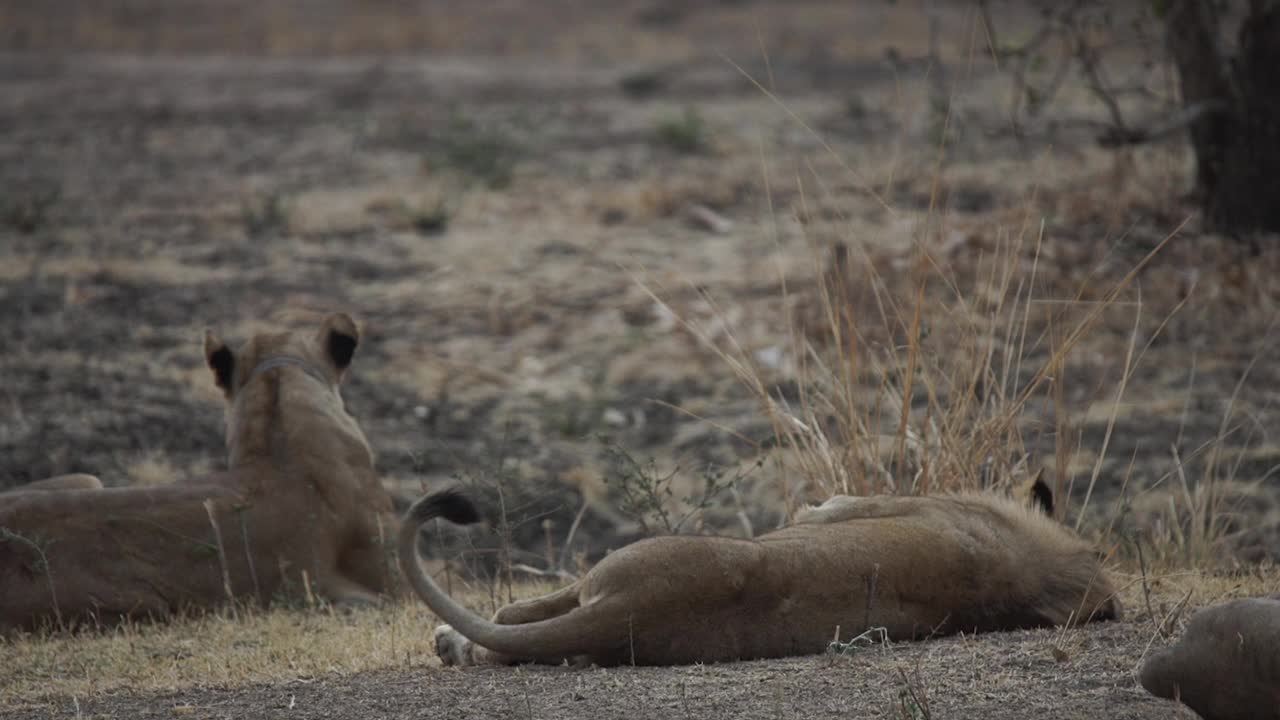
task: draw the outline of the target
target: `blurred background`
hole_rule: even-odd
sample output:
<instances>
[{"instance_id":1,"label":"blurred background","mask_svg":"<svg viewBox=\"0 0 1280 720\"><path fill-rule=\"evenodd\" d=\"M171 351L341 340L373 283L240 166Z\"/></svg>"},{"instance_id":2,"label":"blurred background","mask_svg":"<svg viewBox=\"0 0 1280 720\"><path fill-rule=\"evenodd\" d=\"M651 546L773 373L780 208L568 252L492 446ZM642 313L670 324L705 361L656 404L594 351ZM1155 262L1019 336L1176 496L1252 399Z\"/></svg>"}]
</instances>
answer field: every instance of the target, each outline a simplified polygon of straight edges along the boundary
<instances>
[{"instance_id":1,"label":"blurred background","mask_svg":"<svg viewBox=\"0 0 1280 720\"><path fill-rule=\"evenodd\" d=\"M1158 14L1146 3L643 1L454 2L169 0L13 0L0 6L0 478L4 487L62 472L94 472L109 484L160 483L223 466L220 401L199 351L205 325L236 337L346 309L361 321L365 335L345 397L376 450L386 483L409 496L457 479L506 494L522 563L554 571L653 531L759 533L834 492L914 492L1010 485L1042 469L1063 497L1058 514L1095 531L1163 538L1167 552L1227 564L1275 557L1280 529L1274 324L1278 290L1274 219L1230 205L1204 171L1244 152L1224 139L1258 131L1210 100L1180 92L1179 62L1202 46L1175 41L1198 27L1229 51L1266 68L1243 2L1210 19ZM1271 107L1262 93L1232 101L1239 112ZM1255 17L1257 36L1276 31Z\"/></svg>"}]
</instances>

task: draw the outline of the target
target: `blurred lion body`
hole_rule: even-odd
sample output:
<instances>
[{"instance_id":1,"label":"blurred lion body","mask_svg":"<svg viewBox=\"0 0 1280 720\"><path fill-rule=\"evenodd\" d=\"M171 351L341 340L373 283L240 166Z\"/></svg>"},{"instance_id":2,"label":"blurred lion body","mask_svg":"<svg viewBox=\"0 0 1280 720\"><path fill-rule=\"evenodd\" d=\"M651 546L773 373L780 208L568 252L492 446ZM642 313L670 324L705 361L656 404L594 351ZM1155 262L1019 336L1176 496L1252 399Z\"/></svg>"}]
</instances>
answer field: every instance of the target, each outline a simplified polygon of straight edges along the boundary
<instances>
[{"instance_id":1,"label":"blurred lion body","mask_svg":"<svg viewBox=\"0 0 1280 720\"><path fill-rule=\"evenodd\" d=\"M1154 652L1146 661L1139 674L1141 685L1154 695L1180 701L1207 720L1280 720L1280 595L1269 597L1243 598L1205 608L1195 613L1181 638L1171 646Z\"/></svg>"},{"instance_id":2,"label":"blurred lion body","mask_svg":"<svg viewBox=\"0 0 1280 720\"><path fill-rule=\"evenodd\" d=\"M346 411L337 388L358 343L357 328L348 316L337 313L326 320L318 333L257 334L235 352L210 333L205 338L206 359L227 399L228 471L162 486L105 488L95 481L50 479L43 491L6 493L0 503L0 632L80 621L108 622L129 617L164 617L188 608L209 608L233 597L269 600L284 590L304 588L338 603L375 603L386 586L387 566L380 538L393 522L390 499L374 475L372 451L354 419Z\"/></svg>"},{"instance_id":3,"label":"blurred lion body","mask_svg":"<svg viewBox=\"0 0 1280 720\"><path fill-rule=\"evenodd\" d=\"M9 504L14 503L33 494L44 494L78 490L99 490L103 488L103 484L96 476L78 473L55 476L6 489L0 491L0 509Z\"/></svg>"},{"instance_id":4,"label":"blurred lion body","mask_svg":"<svg viewBox=\"0 0 1280 720\"><path fill-rule=\"evenodd\" d=\"M794 524L751 540L698 536L672 536L643 540L612 553L578 582L544 597L507 605L489 622L458 605L419 568L415 552L418 527L436 516L463 523L477 519L469 499L447 490L419 500L404 521L400 533L400 564L412 587L445 623L436 633L437 649L446 664L497 663L522 661L668 665L821 653L836 638L844 642L871 628L884 628L890 639L908 639L939 634L1048 626L1118 617L1122 611L1096 551L1072 532L1029 507L985 493L930 497L838 497L804 512Z\"/></svg>"},{"instance_id":5,"label":"blurred lion body","mask_svg":"<svg viewBox=\"0 0 1280 720\"><path fill-rule=\"evenodd\" d=\"M49 492L69 490L83 490L102 489L103 485L96 476L80 473L60 475L28 483L1 491L0 495L7 497L14 497L21 493L32 492Z\"/></svg>"}]
</instances>

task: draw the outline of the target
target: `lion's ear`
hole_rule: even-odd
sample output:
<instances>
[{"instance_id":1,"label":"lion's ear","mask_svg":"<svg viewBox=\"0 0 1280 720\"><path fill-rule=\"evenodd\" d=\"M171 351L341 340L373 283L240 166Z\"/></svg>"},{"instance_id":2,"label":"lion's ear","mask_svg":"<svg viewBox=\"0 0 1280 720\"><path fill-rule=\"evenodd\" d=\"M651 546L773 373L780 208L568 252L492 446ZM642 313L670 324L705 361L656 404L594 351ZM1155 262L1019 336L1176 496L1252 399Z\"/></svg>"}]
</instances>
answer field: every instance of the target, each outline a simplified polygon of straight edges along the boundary
<instances>
[{"instance_id":1,"label":"lion's ear","mask_svg":"<svg viewBox=\"0 0 1280 720\"><path fill-rule=\"evenodd\" d=\"M1029 485L1029 493L1030 499L1033 505L1039 507L1048 517L1054 517L1054 498L1053 491L1043 479L1044 471L1042 467L1035 475Z\"/></svg>"},{"instance_id":2,"label":"lion's ear","mask_svg":"<svg viewBox=\"0 0 1280 720\"><path fill-rule=\"evenodd\" d=\"M351 363L359 341L359 331L353 319L345 313L336 313L327 317L321 328L319 338L326 355L338 371L340 376Z\"/></svg>"},{"instance_id":3,"label":"lion's ear","mask_svg":"<svg viewBox=\"0 0 1280 720\"><path fill-rule=\"evenodd\" d=\"M214 373L215 381L219 388L229 397L232 391L232 383L235 367L235 358L231 349L210 330L206 330L204 342L204 350L207 364Z\"/></svg>"}]
</instances>

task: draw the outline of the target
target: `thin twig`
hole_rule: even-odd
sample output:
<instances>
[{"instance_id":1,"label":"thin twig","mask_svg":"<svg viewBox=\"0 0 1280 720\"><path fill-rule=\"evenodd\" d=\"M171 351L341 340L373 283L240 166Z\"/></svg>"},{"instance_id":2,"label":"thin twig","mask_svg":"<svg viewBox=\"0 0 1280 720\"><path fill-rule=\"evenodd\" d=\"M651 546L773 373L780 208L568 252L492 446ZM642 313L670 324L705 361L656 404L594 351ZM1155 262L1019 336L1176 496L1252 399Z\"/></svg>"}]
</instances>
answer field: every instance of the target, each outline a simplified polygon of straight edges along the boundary
<instances>
[{"instance_id":1,"label":"thin twig","mask_svg":"<svg viewBox=\"0 0 1280 720\"><path fill-rule=\"evenodd\" d=\"M634 639L634 626L633 628L634 615L630 614L628 616L628 638L630 658L630 663L633 667L636 665L636 661Z\"/></svg>"},{"instance_id":2,"label":"thin twig","mask_svg":"<svg viewBox=\"0 0 1280 720\"><path fill-rule=\"evenodd\" d=\"M1140 567L1142 588L1147 612L1153 624L1159 629L1151 602L1150 589L1147 577L1147 572L1144 554L1142 548L1142 540L1139 536L1134 538Z\"/></svg>"},{"instance_id":3,"label":"thin twig","mask_svg":"<svg viewBox=\"0 0 1280 720\"><path fill-rule=\"evenodd\" d=\"M236 612L234 598L225 548L220 527L216 519L212 500L205 499L202 504L207 514L214 533L216 548L222 575L224 592L231 607L231 612L235 618Z\"/></svg>"},{"instance_id":4,"label":"thin twig","mask_svg":"<svg viewBox=\"0 0 1280 720\"><path fill-rule=\"evenodd\" d=\"M1134 323L1127 348L1122 371L1100 448L1080 510L1075 527L1076 532L1080 532L1085 515L1101 470L1117 419L1120 405L1129 381L1135 370L1133 358L1141 321L1141 297L1134 318Z\"/></svg>"},{"instance_id":5,"label":"thin twig","mask_svg":"<svg viewBox=\"0 0 1280 720\"><path fill-rule=\"evenodd\" d=\"M309 607L314 608L318 605L316 596L313 591L311 580L307 570L303 568L301 575L305 597Z\"/></svg>"},{"instance_id":6,"label":"thin twig","mask_svg":"<svg viewBox=\"0 0 1280 720\"><path fill-rule=\"evenodd\" d=\"M564 572L571 553L571 549L576 533L589 506L588 500L585 491L582 495L582 501L579 509L575 516L565 540L563 544L558 563L558 569Z\"/></svg>"},{"instance_id":7,"label":"thin twig","mask_svg":"<svg viewBox=\"0 0 1280 720\"><path fill-rule=\"evenodd\" d=\"M873 571L867 582L867 599L863 624L864 630L871 627L871 619L876 591L880 564L876 563L873 567Z\"/></svg>"},{"instance_id":8,"label":"thin twig","mask_svg":"<svg viewBox=\"0 0 1280 720\"><path fill-rule=\"evenodd\" d=\"M1173 625L1180 616L1185 606L1190 599L1193 591L1189 589L1183 596L1166 615L1164 619L1157 627L1148 641L1138 659L1136 667L1141 667L1144 660L1155 640L1157 636L1167 637Z\"/></svg>"},{"instance_id":9,"label":"thin twig","mask_svg":"<svg viewBox=\"0 0 1280 720\"><path fill-rule=\"evenodd\" d=\"M1109 90L1103 77L1097 52L1088 42L1082 33L1077 32L1074 38L1077 58L1091 91L1106 107L1111 117L1115 132L1121 137L1129 137L1131 133L1113 93Z\"/></svg>"},{"instance_id":10,"label":"thin twig","mask_svg":"<svg viewBox=\"0 0 1280 720\"><path fill-rule=\"evenodd\" d=\"M55 619L59 630L65 630L66 626L63 620L57 595L51 567L46 554L36 542L22 535L11 531L6 528L0 527L0 540L18 542L26 545L36 552L39 557L39 565L38 569L42 571L46 578L55 615Z\"/></svg>"},{"instance_id":11,"label":"thin twig","mask_svg":"<svg viewBox=\"0 0 1280 720\"><path fill-rule=\"evenodd\" d=\"M244 508L240 508L238 512L247 564L253 586L255 596L260 604L265 605L266 601L262 594L258 578L256 572L255 565L251 548Z\"/></svg>"}]
</instances>

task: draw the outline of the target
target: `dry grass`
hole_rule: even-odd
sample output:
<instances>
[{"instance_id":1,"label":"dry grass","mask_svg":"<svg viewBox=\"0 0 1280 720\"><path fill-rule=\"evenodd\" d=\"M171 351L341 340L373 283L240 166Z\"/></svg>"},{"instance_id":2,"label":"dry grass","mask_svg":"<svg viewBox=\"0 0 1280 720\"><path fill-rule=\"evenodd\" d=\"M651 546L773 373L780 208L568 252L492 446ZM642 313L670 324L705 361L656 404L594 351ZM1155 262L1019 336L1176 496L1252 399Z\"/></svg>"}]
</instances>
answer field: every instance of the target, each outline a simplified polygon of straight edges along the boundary
<instances>
[{"instance_id":1,"label":"dry grass","mask_svg":"<svg viewBox=\"0 0 1280 720\"><path fill-rule=\"evenodd\" d=\"M208 467L186 468L180 468L174 465L169 458L159 451L147 451L140 454L136 460L127 464L126 469L130 485L148 487L160 486L170 484L189 473L193 475L200 475L208 472Z\"/></svg>"},{"instance_id":2,"label":"dry grass","mask_svg":"<svg viewBox=\"0 0 1280 720\"><path fill-rule=\"evenodd\" d=\"M1037 473L1044 460L1029 457L1022 433L1039 418L1028 407L1036 397L1049 400L1058 431L1055 452L1058 499L1065 499L1067 461L1081 449L1064 441L1068 413L1062 398L1067 360L1111 309L1134 310L1122 375L1110 407L1106 435L1094 462L1077 523L1078 529L1095 487L1134 363L1142 316L1142 299L1126 300L1134 280L1185 227L1185 219L1095 299L1084 300L1088 288L1065 288L1039 269L1045 230L1032 189L1015 227L996 227L993 253L967 265L952 263L950 251L933 241L943 220L935 202L946 144L940 145L929 203L909 248L886 259L857 237L828 241L807 237L813 273L811 278L778 277L784 305L794 305L789 288L799 285L801 313L792 316L783 360L796 382L799 399L788 399L733 330L732 320L713 303L711 323L681 314L663 298L670 291L638 277L643 289L705 347L751 392L770 421L780 452L773 453L789 518L800 500L825 498L835 494L927 494L931 492L985 489L1006 491L1014 481ZM822 138L753 77L752 81L819 142ZM802 218L810 201L803 182L797 190ZM813 182L823 191L827 186L818 175Z\"/></svg>"},{"instance_id":3,"label":"dry grass","mask_svg":"<svg viewBox=\"0 0 1280 720\"><path fill-rule=\"evenodd\" d=\"M1235 506L1224 498L1239 482L1241 434L1247 451L1258 440L1248 418L1241 418L1236 402L1259 358L1269 351L1272 321L1226 402L1216 436L1191 452L1194 465L1180 457L1181 432L1171 447L1172 469L1149 487L1130 487L1127 473L1117 490L1123 498L1171 485L1156 531L1130 536L1117 529L1115 511L1091 512L1119 417L1130 409L1126 394L1146 355L1193 298L1193 293L1160 287L1155 320L1136 281L1188 226L1190 215L1169 223L1164 236L1127 268L1106 261L1123 249L1124 234L1100 248L1106 255L1076 284L1060 279L1061 267L1041 267L1042 254L1061 255L1062 248L1046 246L1046 213L1039 186L1031 185L1022 204L989 231L995 238L975 258L966 256L973 239L958 237L938 199L949 178L944 170L953 97L944 100L933 175L926 180L928 201L904 250L884 253L858 235L807 234L809 211L827 198L830 182L810 164L808 178L796 178L797 215L808 243L812 276L797 278L780 271L777 283L786 307L795 307L782 353L765 368L750 344L735 335L733 318L712 301L709 321L683 314L667 300L672 290L633 271L646 293L706 348L753 396L774 430L774 447L756 446L774 462L787 518L803 501L821 500L834 494L915 494L980 489L1007 492L1016 481L1051 470L1059 518L1091 533L1126 570L1199 570L1219 564ZM1068 369L1096 333L1120 340L1119 379L1085 408L1106 423L1100 443L1086 449L1067 398ZM734 67L830 155L839 173L848 174L892 215L898 212L876 192L904 170L891 163L881 183L855 171L786 102L731 61ZM1054 438L1050 457L1033 456L1023 435L1036 426ZM778 223L765 149L761 149L762 178L775 228ZM794 396L779 381L778 365L795 384ZM1078 487L1079 459L1088 456L1092 461ZM1132 156L1122 156L1115 168L1134 163ZM1115 333L1116 320L1128 325L1127 332Z\"/></svg>"},{"instance_id":4,"label":"dry grass","mask_svg":"<svg viewBox=\"0 0 1280 720\"><path fill-rule=\"evenodd\" d=\"M231 687L251 683L284 681L389 668L438 667L432 635L438 619L421 603L398 602L383 608L341 612L326 608L245 609L187 617L161 624L133 623L113 629L69 635L29 635L0 641L0 707L40 704L40 700L55 697L82 697L128 689L132 691L165 691L197 687ZM491 611L489 592L475 589L455 592L459 600L483 614ZM516 598L538 596L551 588L544 583L525 582L515 586Z\"/></svg>"}]
</instances>

